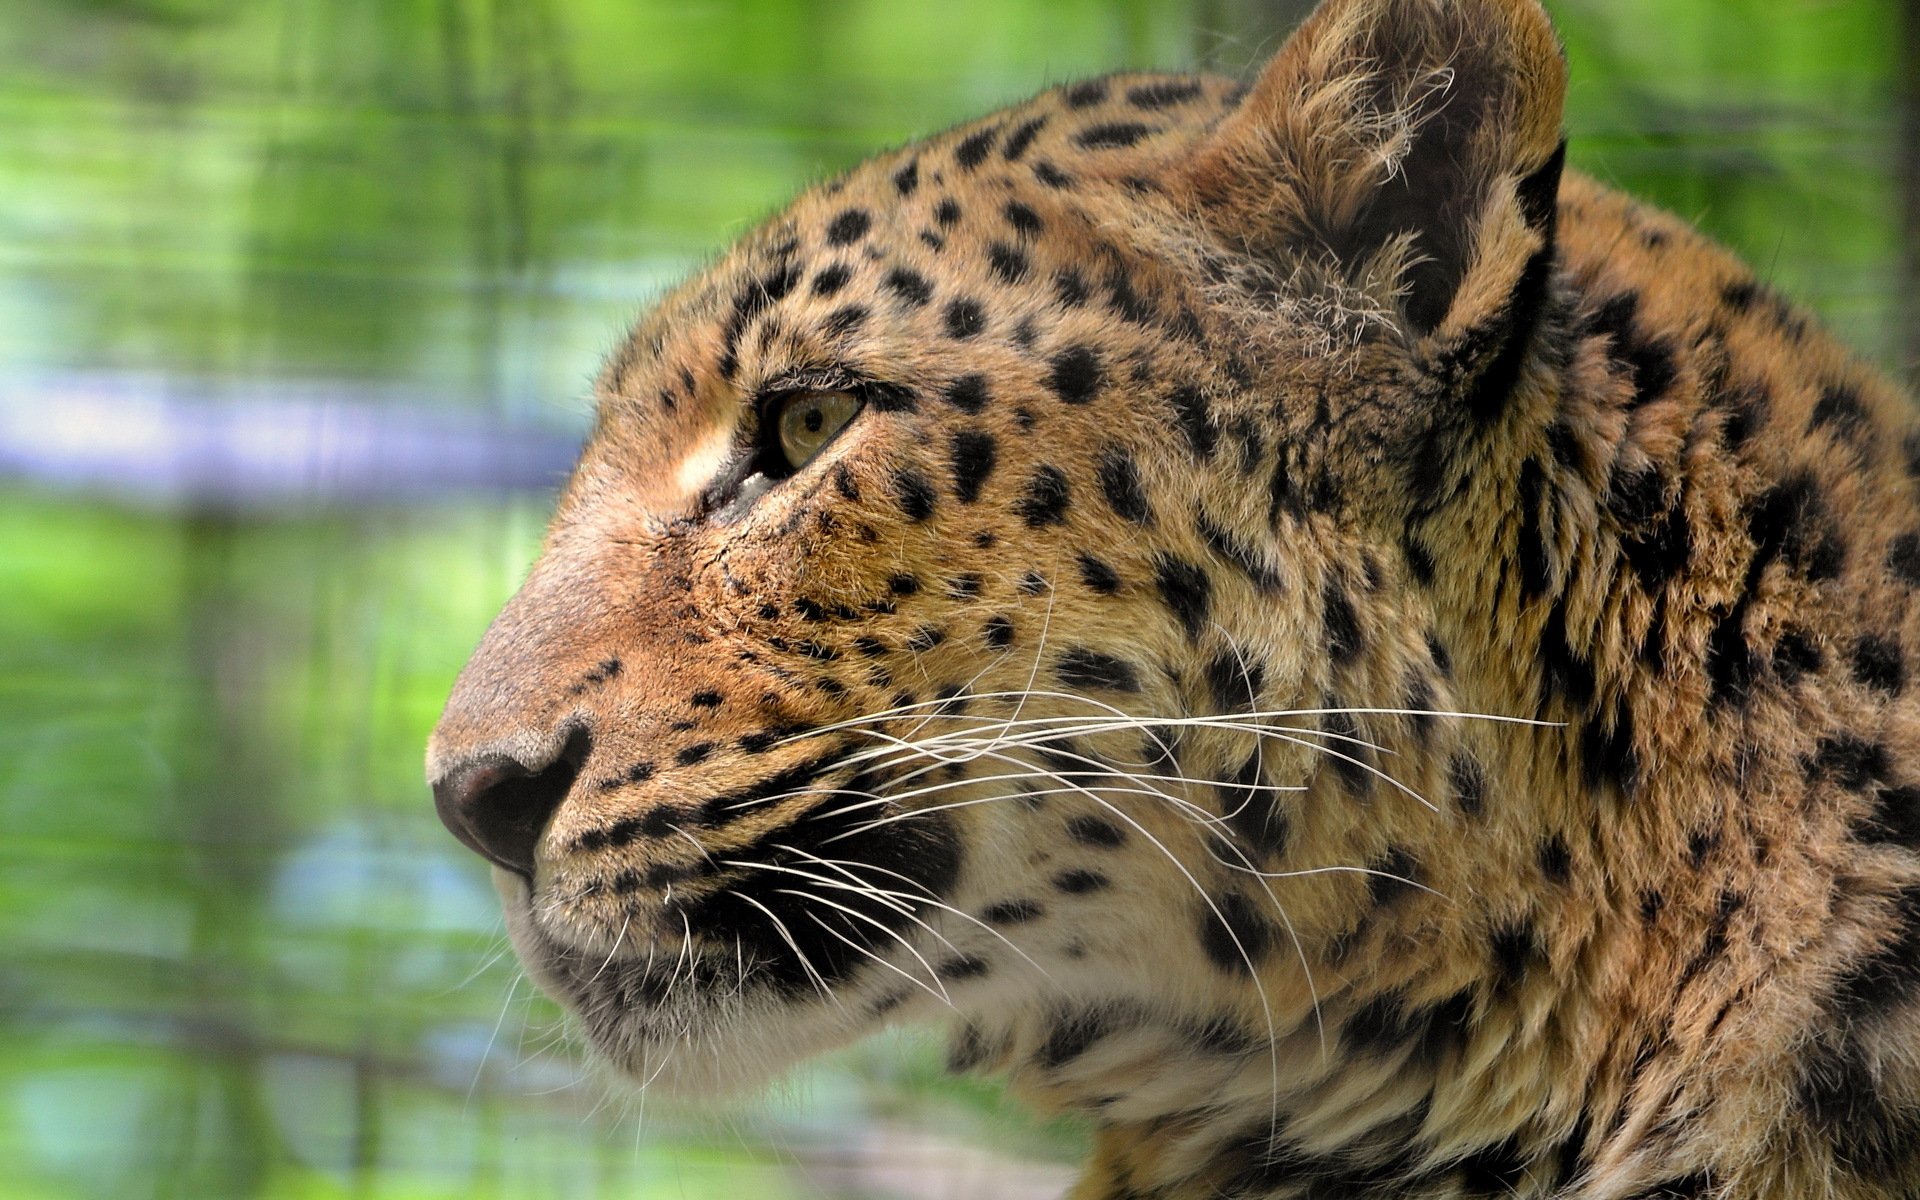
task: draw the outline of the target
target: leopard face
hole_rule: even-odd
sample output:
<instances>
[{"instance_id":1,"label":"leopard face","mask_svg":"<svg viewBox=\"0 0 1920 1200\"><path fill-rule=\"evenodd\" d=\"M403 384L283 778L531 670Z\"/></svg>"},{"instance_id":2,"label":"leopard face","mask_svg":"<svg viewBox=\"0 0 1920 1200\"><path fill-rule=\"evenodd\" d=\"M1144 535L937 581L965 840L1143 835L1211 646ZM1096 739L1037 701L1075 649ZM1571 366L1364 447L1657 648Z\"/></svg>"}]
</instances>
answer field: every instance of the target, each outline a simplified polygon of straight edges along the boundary
<instances>
[{"instance_id":1,"label":"leopard face","mask_svg":"<svg viewBox=\"0 0 1920 1200\"><path fill-rule=\"evenodd\" d=\"M1911 1054L1920 964L1920 768L1905 682L1920 528L1896 394L1698 234L1562 169L1563 60L1534 0L1328 0L1254 82L1133 74L1079 83L873 160L810 192L660 304L614 352L598 384L598 420L533 570L464 670L428 753L439 812L491 864L521 961L633 1080L697 1095L750 1085L888 1023L947 1022L954 1068L1003 1071L1035 1104L1090 1114L1100 1147L1077 1196L1896 1196L1920 1174L1920 1063Z\"/></svg>"}]
</instances>

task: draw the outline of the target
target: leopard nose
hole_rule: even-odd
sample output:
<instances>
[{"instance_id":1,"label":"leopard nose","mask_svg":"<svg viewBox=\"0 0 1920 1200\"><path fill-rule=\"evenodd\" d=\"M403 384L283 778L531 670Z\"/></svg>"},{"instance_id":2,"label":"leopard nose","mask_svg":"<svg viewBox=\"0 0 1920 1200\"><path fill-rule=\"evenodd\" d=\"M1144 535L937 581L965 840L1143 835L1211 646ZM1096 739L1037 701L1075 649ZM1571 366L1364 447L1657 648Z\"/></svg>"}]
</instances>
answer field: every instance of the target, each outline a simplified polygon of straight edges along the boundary
<instances>
[{"instance_id":1,"label":"leopard nose","mask_svg":"<svg viewBox=\"0 0 1920 1200\"><path fill-rule=\"evenodd\" d=\"M592 747L588 730L576 727L553 754L543 761L495 753L482 753L451 763L432 784L437 814L454 836L488 861L529 878L534 874L536 846L542 833L572 787Z\"/></svg>"}]
</instances>

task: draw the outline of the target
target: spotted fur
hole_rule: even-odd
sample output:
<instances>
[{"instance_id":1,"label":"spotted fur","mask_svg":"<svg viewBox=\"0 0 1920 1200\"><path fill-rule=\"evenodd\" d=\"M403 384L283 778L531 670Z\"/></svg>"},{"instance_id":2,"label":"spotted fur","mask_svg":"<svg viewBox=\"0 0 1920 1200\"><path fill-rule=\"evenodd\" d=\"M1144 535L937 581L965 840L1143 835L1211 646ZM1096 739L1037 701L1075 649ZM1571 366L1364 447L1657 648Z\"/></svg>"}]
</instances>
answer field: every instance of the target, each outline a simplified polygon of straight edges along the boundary
<instances>
[{"instance_id":1,"label":"spotted fur","mask_svg":"<svg viewBox=\"0 0 1920 1200\"><path fill-rule=\"evenodd\" d=\"M431 771L454 829L493 857L521 958L618 1068L671 1088L742 1086L887 1022L949 1021L954 1069L1001 1072L1037 1106L1086 1114L1099 1130L1079 1200L1361 1196L1889 1200L1920 1195L1920 715L1909 659L1920 636L1920 438L1897 391L1692 228L1562 169L1563 58L1535 0L1328 0L1249 87L1215 78L1126 74L1077 84L873 160L808 194L662 303L615 352L600 382L599 420L532 574L466 668L431 748ZM797 387L852 393L864 408L815 460L777 482L757 468L765 401Z\"/></svg>"}]
</instances>

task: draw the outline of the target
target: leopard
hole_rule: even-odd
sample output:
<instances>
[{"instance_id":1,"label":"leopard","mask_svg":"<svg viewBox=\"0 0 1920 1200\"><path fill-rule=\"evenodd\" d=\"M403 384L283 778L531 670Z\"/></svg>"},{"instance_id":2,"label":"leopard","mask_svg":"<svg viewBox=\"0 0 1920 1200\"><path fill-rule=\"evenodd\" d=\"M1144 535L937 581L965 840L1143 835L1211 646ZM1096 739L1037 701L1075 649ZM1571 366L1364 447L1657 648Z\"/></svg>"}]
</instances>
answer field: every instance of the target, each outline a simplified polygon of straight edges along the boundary
<instances>
[{"instance_id":1,"label":"leopard","mask_svg":"<svg viewBox=\"0 0 1920 1200\"><path fill-rule=\"evenodd\" d=\"M428 748L428 777L442 821L490 864L517 956L616 1076L675 1096L736 1096L887 1026L941 1030L949 1069L996 1078L1033 1110L1083 1121L1090 1141L1073 1200L1552 1197L1562 1200L1913 1200L1920 1192L1920 443L1909 395L1697 228L1567 167L1565 52L1537 0L1325 0L1251 78L1129 72L1069 84L824 179L651 307L609 355L595 385L596 419L531 570L463 668Z\"/></svg>"}]
</instances>

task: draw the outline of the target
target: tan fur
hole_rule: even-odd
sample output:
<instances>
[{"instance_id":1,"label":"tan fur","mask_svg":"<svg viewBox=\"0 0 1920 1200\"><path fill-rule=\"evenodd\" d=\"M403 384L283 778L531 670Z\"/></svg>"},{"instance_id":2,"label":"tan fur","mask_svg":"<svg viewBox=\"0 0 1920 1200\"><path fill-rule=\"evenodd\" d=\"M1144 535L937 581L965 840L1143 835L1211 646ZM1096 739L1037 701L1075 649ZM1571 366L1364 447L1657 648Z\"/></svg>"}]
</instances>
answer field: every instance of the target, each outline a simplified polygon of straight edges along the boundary
<instances>
[{"instance_id":1,"label":"tan fur","mask_svg":"<svg viewBox=\"0 0 1920 1200\"><path fill-rule=\"evenodd\" d=\"M1910 680L1920 559L1915 440L1902 396L1687 226L1558 167L1564 63L1533 0L1329 0L1245 93L1228 80L1126 75L1062 90L873 161L812 192L658 307L608 364L597 425L536 568L464 672L429 755L444 793L477 764L507 758L560 783L530 885L501 872L517 948L616 1066L667 1088L741 1087L889 1021L953 1020L955 1068L1003 1071L1039 1107L1088 1113L1100 1131L1079 1199L1336 1196L1889 1200L1920 1195L1920 737ZM869 405L813 462L753 498L757 413L792 389L863 389Z\"/></svg>"}]
</instances>

